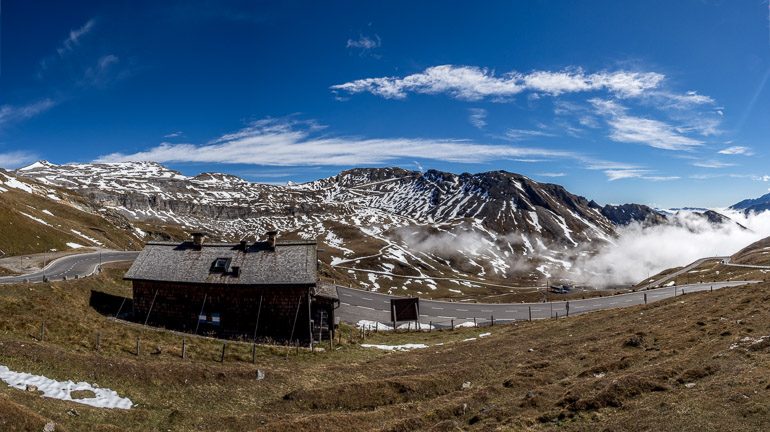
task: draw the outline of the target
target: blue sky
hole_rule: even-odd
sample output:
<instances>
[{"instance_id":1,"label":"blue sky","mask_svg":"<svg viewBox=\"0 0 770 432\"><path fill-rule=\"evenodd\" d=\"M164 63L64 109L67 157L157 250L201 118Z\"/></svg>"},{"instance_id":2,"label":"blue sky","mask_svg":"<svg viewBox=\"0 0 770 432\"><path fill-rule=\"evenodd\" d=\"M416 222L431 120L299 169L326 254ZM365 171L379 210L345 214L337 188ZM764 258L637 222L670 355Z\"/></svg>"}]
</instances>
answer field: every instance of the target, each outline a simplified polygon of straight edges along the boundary
<instances>
[{"instance_id":1,"label":"blue sky","mask_svg":"<svg viewBox=\"0 0 770 432\"><path fill-rule=\"evenodd\" d=\"M152 1L92 1L66 2L5 0L0 15L0 166L14 168L41 158L55 163L134 160L154 160L191 176L204 171L228 172L252 181L275 183L310 181L356 166L399 166L410 169L438 169L459 173L505 170L565 186L570 191L604 203L634 202L662 206L724 206L766 193L770 184L768 162L770 127L770 34L768 1L618 1L424 2L358 2Z\"/></svg>"}]
</instances>

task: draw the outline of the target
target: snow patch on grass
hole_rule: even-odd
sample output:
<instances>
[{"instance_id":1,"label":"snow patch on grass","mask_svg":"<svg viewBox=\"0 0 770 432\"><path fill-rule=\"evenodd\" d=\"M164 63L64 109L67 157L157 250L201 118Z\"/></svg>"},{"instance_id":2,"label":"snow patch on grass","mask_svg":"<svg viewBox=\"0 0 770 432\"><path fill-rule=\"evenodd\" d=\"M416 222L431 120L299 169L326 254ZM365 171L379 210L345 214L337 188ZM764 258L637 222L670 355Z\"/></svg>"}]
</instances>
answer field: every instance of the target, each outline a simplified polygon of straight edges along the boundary
<instances>
[{"instance_id":1,"label":"snow patch on grass","mask_svg":"<svg viewBox=\"0 0 770 432\"><path fill-rule=\"evenodd\" d=\"M118 393L112 390L99 388L98 386L89 384L85 382L74 383L72 380L62 382L51 379L44 376L34 375L28 373L11 371L7 366L0 366L0 378L10 386L18 389L25 390L27 385L34 386L44 393L43 396L46 397L79 403L99 408L109 408L130 409L132 405L131 399L119 397ZM72 399L71 391L85 390L92 391L96 396L92 398Z\"/></svg>"}]
</instances>

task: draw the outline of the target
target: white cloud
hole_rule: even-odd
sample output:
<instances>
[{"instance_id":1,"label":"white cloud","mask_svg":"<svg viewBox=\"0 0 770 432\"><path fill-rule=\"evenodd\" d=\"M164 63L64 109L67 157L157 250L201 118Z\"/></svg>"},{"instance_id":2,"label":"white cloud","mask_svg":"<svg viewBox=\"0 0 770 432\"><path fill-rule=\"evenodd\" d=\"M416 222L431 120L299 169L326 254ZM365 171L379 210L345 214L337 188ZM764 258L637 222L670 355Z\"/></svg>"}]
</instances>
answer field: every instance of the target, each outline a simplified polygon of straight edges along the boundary
<instances>
[{"instance_id":1,"label":"white cloud","mask_svg":"<svg viewBox=\"0 0 770 432\"><path fill-rule=\"evenodd\" d=\"M683 266L706 256L732 255L748 245L770 235L770 212L746 215L741 212L724 209L714 209L747 228L743 229L736 224L711 224L706 218L700 217L688 211L680 211L672 219L672 223L648 227L635 223L619 228L617 238L602 248L599 253L578 261L574 267L583 269L586 275L594 275L592 282L598 285L625 284L638 283L648 277L668 268ZM699 282L698 276L694 275L692 283Z\"/></svg>"},{"instance_id":2,"label":"white cloud","mask_svg":"<svg viewBox=\"0 0 770 432\"><path fill-rule=\"evenodd\" d=\"M621 179L629 179L634 178L653 181L665 181L678 179L681 177L675 176L659 176L651 175L655 171L642 169L609 169L604 171L608 178L608 181L613 181Z\"/></svg>"},{"instance_id":3,"label":"white cloud","mask_svg":"<svg viewBox=\"0 0 770 432\"><path fill-rule=\"evenodd\" d=\"M487 123L485 120L487 116L487 110L480 108L472 108L468 110L470 111L469 122L474 126L482 130Z\"/></svg>"},{"instance_id":4,"label":"white cloud","mask_svg":"<svg viewBox=\"0 0 770 432\"><path fill-rule=\"evenodd\" d=\"M708 168L721 168L735 166L735 164L731 163L727 163L714 160L709 160L707 161L700 161L692 163L693 166Z\"/></svg>"},{"instance_id":5,"label":"white cloud","mask_svg":"<svg viewBox=\"0 0 770 432\"><path fill-rule=\"evenodd\" d=\"M509 129L506 133L507 137L515 141L519 141L527 139L531 139L537 137L550 137L555 136L554 134L540 130L531 130L513 129Z\"/></svg>"},{"instance_id":6,"label":"white cloud","mask_svg":"<svg viewBox=\"0 0 770 432\"><path fill-rule=\"evenodd\" d=\"M75 30L71 30L69 36L62 44L58 49L57 47L57 52L59 55L61 57L74 50L76 46L78 46L81 38L90 32L93 28L95 24L95 19L91 19L80 28Z\"/></svg>"},{"instance_id":7,"label":"white cloud","mask_svg":"<svg viewBox=\"0 0 770 432\"><path fill-rule=\"evenodd\" d=\"M375 34L374 38L369 38L371 37L361 35L358 40L348 39L346 46L346 48L359 48L364 50L368 50L382 46L381 45L381 38Z\"/></svg>"},{"instance_id":8,"label":"white cloud","mask_svg":"<svg viewBox=\"0 0 770 432\"><path fill-rule=\"evenodd\" d=\"M554 177L552 178L559 177L563 177L567 175L564 173L541 173L536 175L543 177Z\"/></svg>"},{"instance_id":9,"label":"white cloud","mask_svg":"<svg viewBox=\"0 0 770 432\"><path fill-rule=\"evenodd\" d=\"M182 131L179 131L171 133L163 136L166 138L178 137L184 134L183 133Z\"/></svg>"},{"instance_id":10,"label":"white cloud","mask_svg":"<svg viewBox=\"0 0 770 432\"><path fill-rule=\"evenodd\" d=\"M5 125L25 120L35 116L51 108L57 103L52 100L47 98L36 102L20 106L6 105L0 106L0 129L2 129Z\"/></svg>"},{"instance_id":11,"label":"white cloud","mask_svg":"<svg viewBox=\"0 0 770 432\"><path fill-rule=\"evenodd\" d=\"M611 139L618 142L645 144L655 148L671 150L689 150L693 147L700 146L703 142L680 134L678 130L672 126L661 121L626 115L628 109L611 100L606 100L595 98L589 100L596 110L597 114L609 117L608 122L612 129L610 135Z\"/></svg>"},{"instance_id":12,"label":"white cloud","mask_svg":"<svg viewBox=\"0 0 770 432\"><path fill-rule=\"evenodd\" d=\"M148 160L159 162L207 162L286 166L308 166L323 165L354 166L380 164L402 158L426 158L448 162L469 163L482 163L496 160L535 157L559 157L576 158L572 153L545 149L481 144L465 140L442 139L404 138L370 139L353 137L314 136L310 134L323 128L313 123L291 122L270 119L257 122L251 126L224 136L205 145L164 143L147 151L130 154L114 153L97 158L97 162L133 161Z\"/></svg>"},{"instance_id":13,"label":"white cloud","mask_svg":"<svg viewBox=\"0 0 770 432\"><path fill-rule=\"evenodd\" d=\"M467 140L444 139L404 138L371 139L356 137L336 137L319 134L325 127L311 121L299 121L285 118L260 120L243 129L223 136L206 144L181 144L163 143L153 148L133 154L113 153L99 157L95 162L140 161L173 162L198 162L248 164L267 166L357 166L390 163L402 159L420 160L425 159L462 163L483 163L501 160L528 162L545 162L555 158L574 160L588 170L640 169L634 165L596 159L576 153L566 151L503 145L480 144Z\"/></svg>"},{"instance_id":14,"label":"white cloud","mask_svg":"<svg viewBox=\"0 0 770 432\"><path fill-rule=\"evenodd\" d=\"M642 143L657 148L671 150L689 150L693 147L702 145L702 142L676 133L673 127L660 121L630 116L619 116L609 121L610 125L613 129L609 138L619 142L636 143Z\"/></svg>"},{"instance_id":15,"label":"white cloud","mask_svg":"<svg viewBox=\"0 0 770 432\"><path fill-rule=\"evenodd\" d=\"M7 169L13 169L27 164L36 160L37 160L37 156L23 151L16 151L14 152L0 153L0 167Z\"/></svg>"},{"instance_id":16,"label":"white cloud","mask_svg":"<svg viewBox=\"0 0 770 432\"><path fill-rule=\"evenodd\" d=\"M725 149L718 151L719 154L732 155L743 155L750 156L754 155L753 151L749 147L741 146L732 146Z\"/></svg>"},{"instance_id":17,"label":"white cloud","mask_svg":"<svg viewBox=\"0 0 770 432\"><path fill-rule=\"evenodd\" d=\"M420 73L402 77L386 77L362 79L338 85L332 86L332 90L341 90L350 93L368 92L389 99L403 99L410 93L436 94L445 93L455 98L467 100L478 100L488 97L510 97L528 91L556 96L566 93L606 90L620 97L638 96L646 90L659 86L664 76L655 72L604 71L592 74L586 74L579 68L571 68L560 71L535 71L528 74L524 74L514 71L497 76L489 69L470 66L443 65L431 67Z\"/></svg>"},{"instance_id":18,"label":"white cloud","mask_svg":"<svg viewBox=\"0 0 770 432\"><path fill-rule=\"evenodd\" d=\"M766 182L770 181L770 175L766 175L762 176L753 176L752 179L756 181L761 181Z\"/></svg>"}]
</instances>

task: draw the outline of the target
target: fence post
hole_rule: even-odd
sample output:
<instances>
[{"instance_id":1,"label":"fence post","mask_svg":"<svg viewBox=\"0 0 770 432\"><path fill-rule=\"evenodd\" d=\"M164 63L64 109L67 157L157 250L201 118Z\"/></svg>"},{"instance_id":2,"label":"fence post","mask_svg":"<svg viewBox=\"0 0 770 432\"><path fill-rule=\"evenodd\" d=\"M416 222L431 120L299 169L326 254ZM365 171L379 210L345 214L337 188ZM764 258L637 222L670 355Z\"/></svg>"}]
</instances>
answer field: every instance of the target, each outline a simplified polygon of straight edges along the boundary
<instances>
[{"instance_id":1,"label":"fence post","mask_svg":"<svg viewBox=\"0 0 770 432\"><path fill-rule=\"evenodd\" d=\"M452 319L451 322L451 329L454 330L454 319Z\"/></svg>"},{"instance_id":2,"label":"fence post","mask_svg":"<svg viewBox=\"0 0 770 432\"><path fill-rule=\"evenodd\" d=\"M644 293L644 303L647 304L647 293Z\"/></svg>"},{"instance_id":3,"label":"fence post","mask_svg":"<svg viewBox=\"0 0 770 432\"><path fill-rule=\"evenodd\" d=\"M223 343L222 351L221 356L221 360L222 364L224 362L226 346L226 343Z\"/></svg>"},{"instance_id":4,"label":"fence post","mask_svg":"<svg viewBox=\"0 0 770 432\"><path fill-rule=\"evenodd\" d=\"M477 322L477 320L475 316L474 317L474 327L478 327Z\"/></svg>"},{"instance_id":5,"label":"fence post","mask_svg":"<svg viewBox=\"0 0 770 432\"><path fill-rule=\"evenodd\" d=\"M494 317L492 314L491 319L491 326L494 326Z\"/></svg>"},{"instance_id":6,"label":"fence post","mask_svg":"<svg viewBox=\"0 0 770 432\"><path fill-rule=\"evenodd\" d=\"M429 321L429 332L433 331L432 330L433 325L432 327L432 321Z\"/></svg>"},{"instance_id":7,"label":"fence post","mask_svg":"<svg viewBox=\"0 0 770 432\"><path fill-rule=\"evenodd\" d=\"M714 285L710 286L710 291L713 292L713 286Z\"/></svg>"},{"instance_id":8,"label":"fence post","mask_svg":"<svg viewBox=\"0 0 770 432\"><path fill-rule=\"evenodd\" d=\"M532 306L528 307L529 315L529 321L532 321L532 314L531 307Z\"/></svg>"},{"instance_id":9,"label":"fence post","mask_svg":"<svg viewBox=\"0 0 770 432\"><path fill-rule=\"evenodd\" d=\"M186 340L187 339L183 338L182 349L182 356L181 354L182 359L185 359L186 355Z\"/></svg>"},{"instance_id":10,"label":"fence post","mask_svg":"<svg viewBox=\"0 0 770 432\"><path fill-rule=\"evenodd\" d=\"M97 334L97 352L101 351L100 350L101 342L101 333L100 330Z\"/></svg>"},{"instance_id":11,"label":"fence post","mask_svg":"<svg viewBox=\"0 0 770 432\"><path fill-rule=\"evenodd\" d=\"M41 341L42 343L45 339L45 321L42 322L41 331Z\"/></svg>"},{"instance_id":12,"label":"fence post","mask_svg":"<svg viewBox=\"0 0 770 432\"><path fill-rule=\"evenodd\" d=\"M394 303L392 306L393 318L393 323L392 321L393 326L393 330L395 334L396 328L397 319L395 305Z\"/></svg>"},{"instance_id":13,"label":"fence post","mask_svg":"<svg viewBox=\"0 0 770 432\"><path fill-rule=\"evenodd\" d=\"M136 339L136 356L139 356L140 354L140 339L138 336Z\"/></svg>"},{"instance_id":14,"label":"fence post","mask_svg":"<svg viewBox=\"0 0 770 432\"><path fill-rule=\"evenodd\" d=\"M253 341L252 354L252 364L255 364L256 360L256 343L257 342Z\"/></svg>"}]
</instances>

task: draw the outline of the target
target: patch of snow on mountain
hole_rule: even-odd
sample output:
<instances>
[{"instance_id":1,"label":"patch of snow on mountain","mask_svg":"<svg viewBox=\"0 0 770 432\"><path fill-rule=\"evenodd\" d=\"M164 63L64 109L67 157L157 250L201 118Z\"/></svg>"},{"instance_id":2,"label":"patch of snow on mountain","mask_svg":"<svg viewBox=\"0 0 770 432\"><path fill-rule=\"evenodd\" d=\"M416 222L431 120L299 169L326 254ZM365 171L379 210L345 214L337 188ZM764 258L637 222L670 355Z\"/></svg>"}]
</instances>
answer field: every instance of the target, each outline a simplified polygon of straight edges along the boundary
<instances>
[{"instance_id":1,"label":"patch of snow on mountain","mask_svg":"<svg viewBox=\"0 0 770 432\"><path fill-rule=\"evenodd\" d=\"M78 231L74 229L71 229L71 233L72 232L81 237L91 242L100 246L103 246L103 243Z\"/></svg>"},{"instance_id":2,"label":"patch of snow on mountain","mask_svg":"<svg viewBox=\"0 0 770 432\"><path fill-rule=\"evenodd\" d=\"M20 211L21 214L39 223L43 224L47 226L53 226L41 219L33 216L24 212L22 212Z\"/></svg>"}]
</instances>

